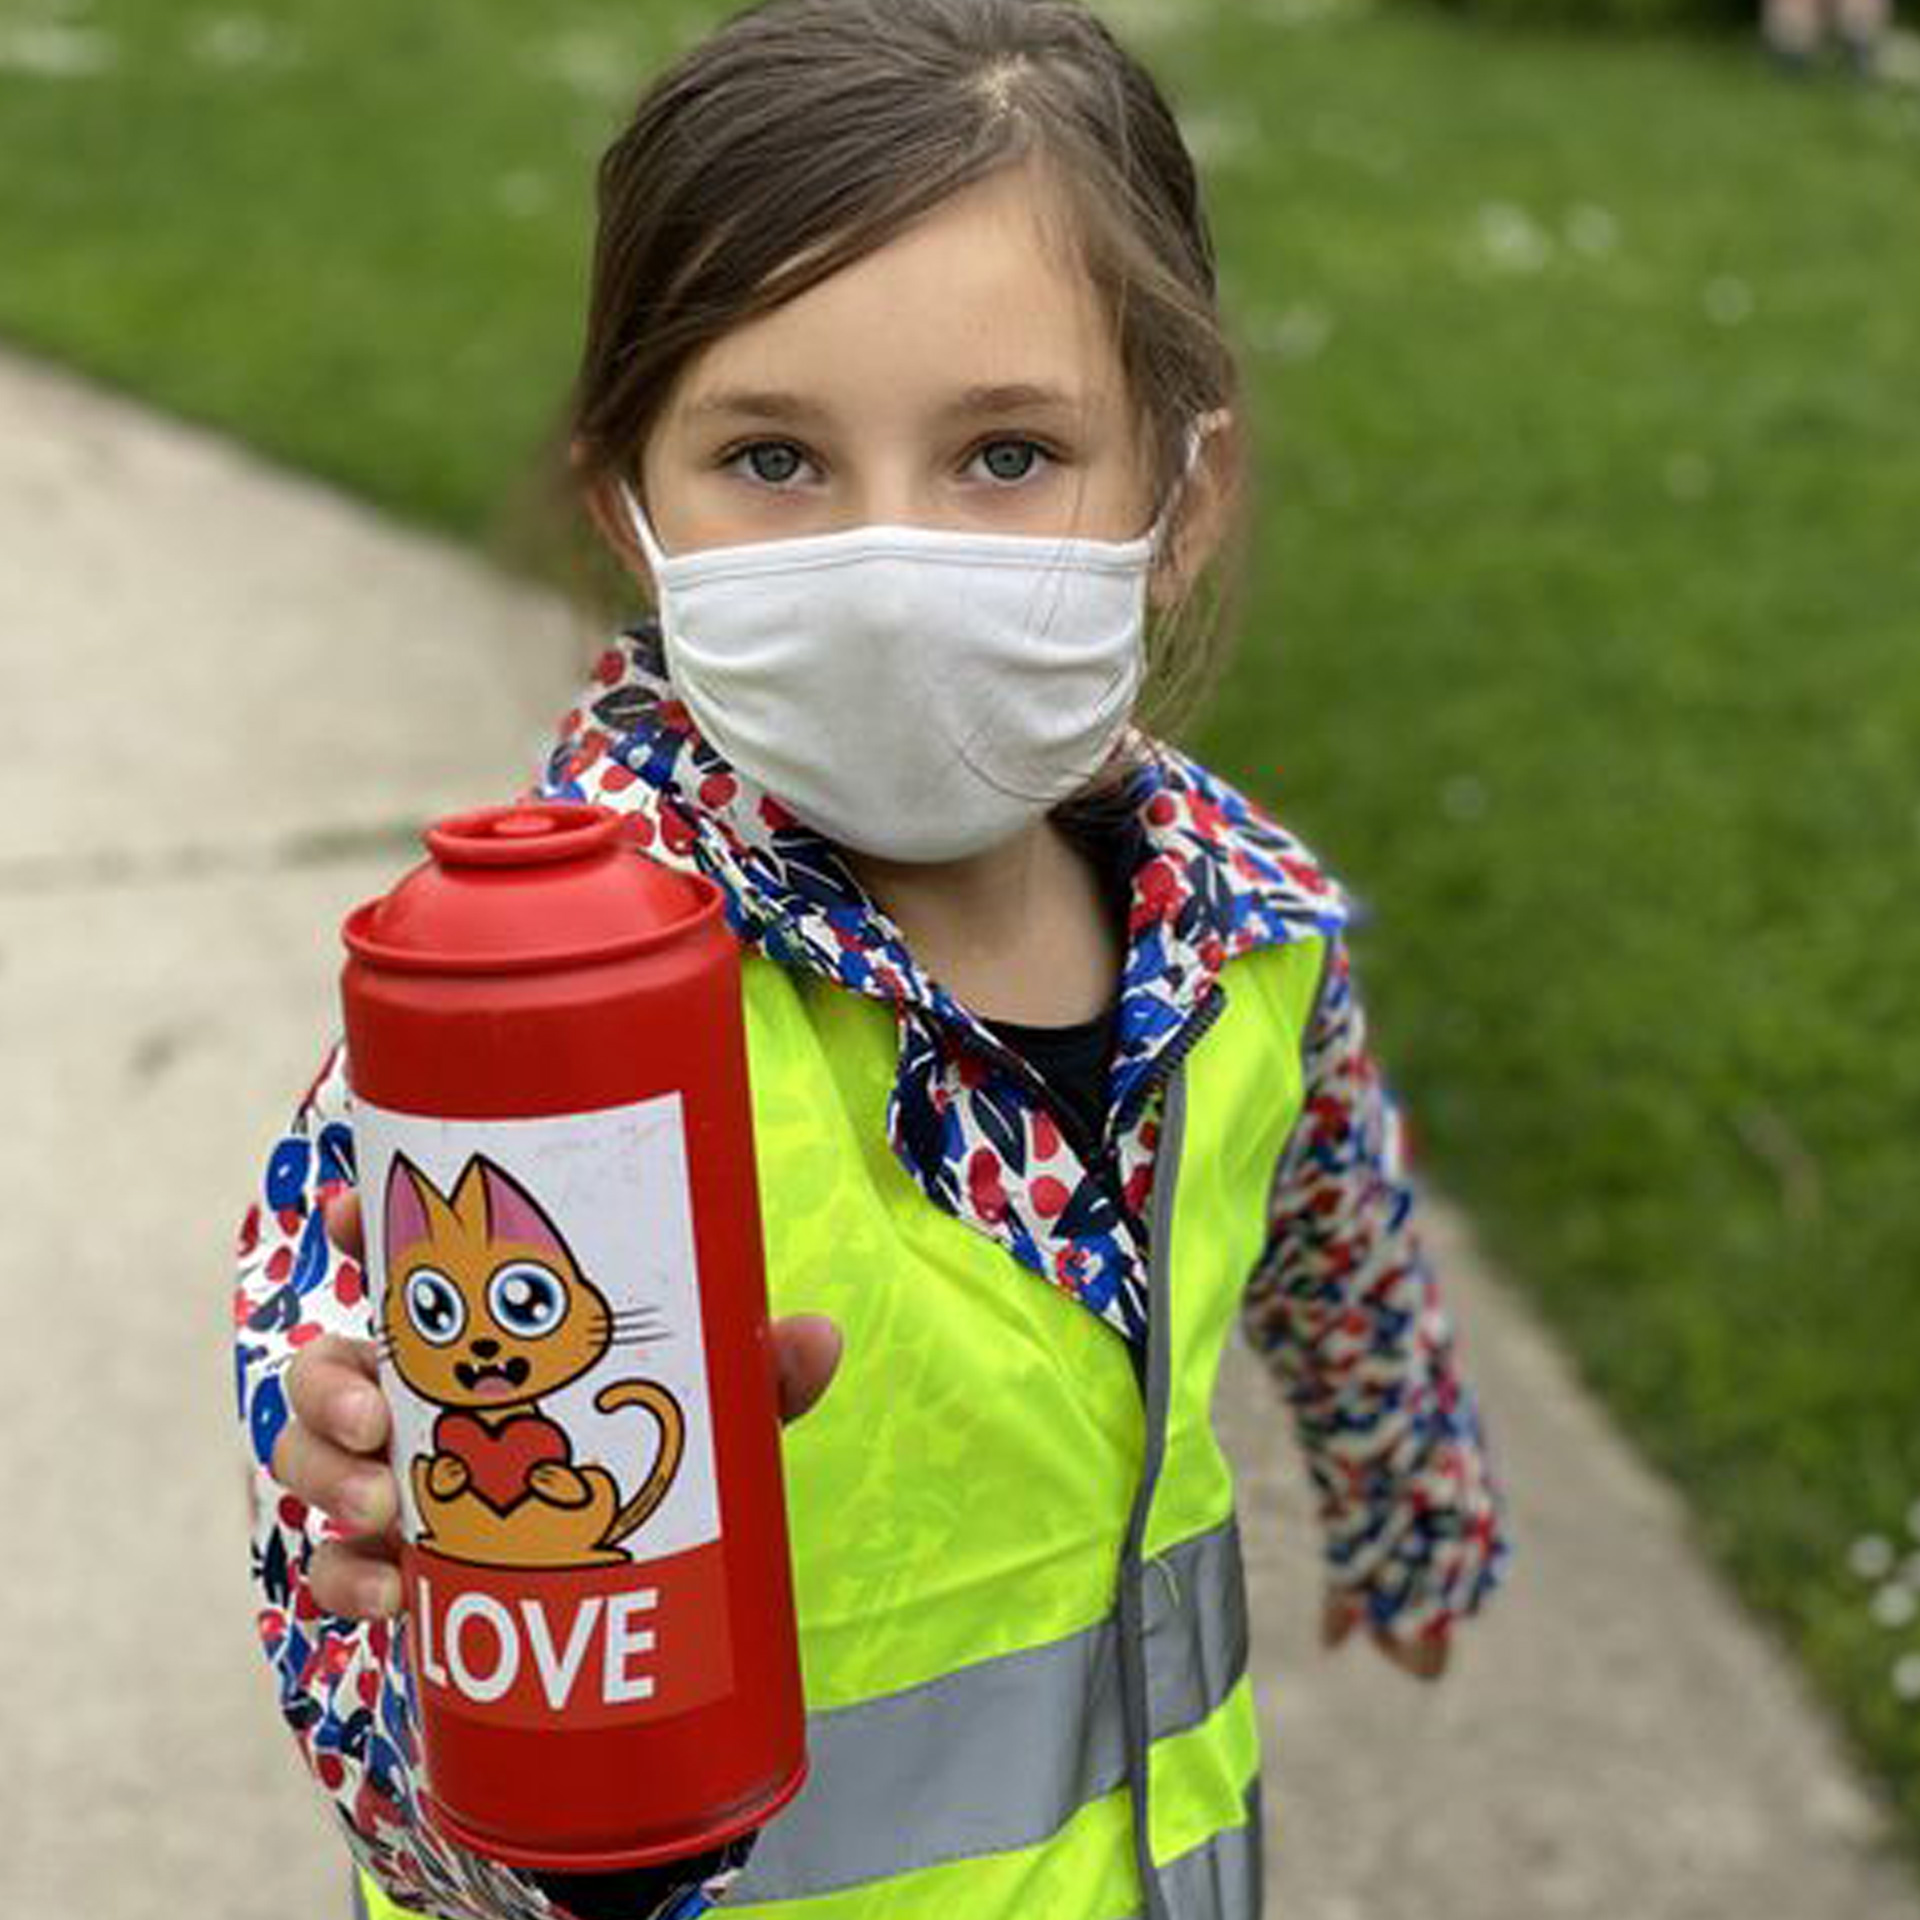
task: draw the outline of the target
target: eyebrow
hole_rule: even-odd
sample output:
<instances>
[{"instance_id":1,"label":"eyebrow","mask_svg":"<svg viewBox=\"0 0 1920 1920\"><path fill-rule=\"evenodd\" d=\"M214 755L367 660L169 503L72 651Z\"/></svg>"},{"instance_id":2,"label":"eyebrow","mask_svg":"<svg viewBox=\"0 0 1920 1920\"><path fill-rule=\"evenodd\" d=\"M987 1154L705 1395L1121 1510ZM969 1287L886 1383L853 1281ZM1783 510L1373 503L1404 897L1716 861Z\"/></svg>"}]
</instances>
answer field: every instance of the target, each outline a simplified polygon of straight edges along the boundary
<instances>
[{"instance_id":1,"label":"eyebrow","mask_svg":"<svg viewBox=\"0 0 1920 1920\"><path fill-rule=\"evenodd\" d=\"M774 391L726 389L705 396L688 408L689 418L704 419L716 416L737 416L778 421L808 421L821 417L824 410L796 395Z\"/></svg>"},{"instance_id":2,"label":"eyebrow","mask_svg":"<svg viewBox=\"0 0 1920 1920\"><path fill-rule=\"evenodd\" d=\"M1035 383L973 386L957 397L947 411L954 416L1000 413L1032 410L1070 412L1080 412L1085 404L1079 396L1059 387Z\"/></svg>"},{"instance_id":3,"label":"eyebrow","mask_svg":"<svg viewBox=\"0 0 1920 1920\"><path fill-rule=\"evenodd\" d=\"M1027 411L1080 412L1085 402L1064 388L1034 382L978 385L964 390L941 410L948 417L959 418ZM719 389L697 400L689 409L689 417L698 421L720 416L790 423L816 422L826 417L827 409L799 395L777 390Z\"/></svg>"}]
</instances>

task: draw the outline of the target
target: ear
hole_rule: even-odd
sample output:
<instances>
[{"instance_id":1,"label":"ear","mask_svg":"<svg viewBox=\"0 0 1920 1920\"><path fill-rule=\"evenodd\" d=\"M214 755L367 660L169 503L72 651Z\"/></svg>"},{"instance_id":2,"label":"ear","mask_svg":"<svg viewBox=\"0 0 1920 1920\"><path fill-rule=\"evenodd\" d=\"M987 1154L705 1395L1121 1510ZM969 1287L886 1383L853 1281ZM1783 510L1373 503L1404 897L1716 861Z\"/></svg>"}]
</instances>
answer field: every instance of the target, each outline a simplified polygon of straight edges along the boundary
<instances>
[{"instance_id":1,"label":"ear","mask_svg":"<svg viewBox=\"0 0 1920 1920\"><path fill-rule=\"evenodd\" d=\"M384 1203L384 1240L387 1258L391 1264L401 1250L432 1238L428 1209L428 1195L440 1198L425 1177L403 1154L396 1154L390 1165Z\"/></svg>"},{"instance_id":2,"label":"ear","mask_svg":"<svg viewBox=\"0 0 1920 1920\"><path fill-rule=\"evenodd\" d=\"M1244 444L1237 416L1222 408L1204 416L1196 423L1201 439L1194 466L1183 484L1170 524L1165 552L1149 583L1150 604L1157 613L1167 611L1185 598L1226 541L1242 497Z\"/></svg>"},{"instance_id":3,"label":"ear","mask_svg":"<svg viewBox=\"0 0 1920 1920\"><path fill-rule=\"evenodd\" d=\"M564 1240L533 1196L509 1174L484 1157L476 1156L464 1173L455 1202L472 1227L479 1229L486 1239L528 1245L572 1261ZM474 1217L483 1208L483 1217Z\"/></svg>"}]
</instances>

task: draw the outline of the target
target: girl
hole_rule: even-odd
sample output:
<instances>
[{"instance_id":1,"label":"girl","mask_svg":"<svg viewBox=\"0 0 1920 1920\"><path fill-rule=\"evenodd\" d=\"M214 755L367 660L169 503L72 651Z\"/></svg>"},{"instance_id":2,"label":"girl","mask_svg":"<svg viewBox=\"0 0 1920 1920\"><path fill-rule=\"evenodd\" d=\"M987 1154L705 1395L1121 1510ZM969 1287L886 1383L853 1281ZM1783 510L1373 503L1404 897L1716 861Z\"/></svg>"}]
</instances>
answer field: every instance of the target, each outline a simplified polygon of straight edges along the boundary
<instances>
[{"instance_id":1,"label":"girl","mask_svg":"<svg viewBox=\"0 0 1920 1920\"><path fill-rule=\"evenodd\" d=\"M1344 944L1344 900L1297 840L1163 738L1202 681L1242 464L1235 381L1191 159L1155 85L1077 0L772 0L722 30L652 88L600 171L601 222L573 445L584 502L656 611L609 652L553 754L541 790L620 810L639 848L719 881L743 952L760 1171L789 1418L786 1461L813 1771L805 1794L762 1830L675 1871L574 1878L509 1872L450 1845L422 1821L393 1564L396 1503L357 1253L344 1066L336 1055L278 1148L243 1239L238 1375L258 1473L254 1567L282 1708L343 1822L364 1910L470 1915L759 1913L1251 1920L1260 1907L1258 1756L1231 1479L1208 1418L1216 1364L1236 1318L1291 1402L1328 1533L1327 1643L1362 1625L1387 1657L1428 1678L1496 1579L1506 1551L1473 1403L1411 1225L1393 1117L1369 1056Z\"/></svg>"}]
</instances>

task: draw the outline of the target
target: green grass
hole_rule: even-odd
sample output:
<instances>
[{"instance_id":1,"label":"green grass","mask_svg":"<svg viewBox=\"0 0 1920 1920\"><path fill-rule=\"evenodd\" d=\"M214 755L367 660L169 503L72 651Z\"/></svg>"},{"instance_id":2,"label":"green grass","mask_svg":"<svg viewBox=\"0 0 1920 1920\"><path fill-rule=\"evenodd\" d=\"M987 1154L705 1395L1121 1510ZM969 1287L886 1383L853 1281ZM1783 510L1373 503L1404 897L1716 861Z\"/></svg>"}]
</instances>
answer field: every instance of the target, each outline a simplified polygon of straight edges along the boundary
<instances>
[{"instance_id":1,"label":"green grass","mask_svg":"<svg viewBox=\"0 0 1920 1920\"><path fill-rule=\"evenodd\" d=\"M1706 1542L1822 1682L1920 1838L1920 1708L1894 1699L1888 1671L1920 1638L1874 1626L1844 1553L1861 1532L1900 1533L1920 1480L1920 1206L1908 1181L1920 1120L1920 1033L1907 984L1920 973L1920 661L1911 644L1920 591L1920 99L1785 85L1738 44L1493 33L1418 14L1341 17L1297 0L1154 6L1125 6L1202 133L1264 452L1262 530L1236 677L1201 745L1308 834L1375 911L1361 951L1392 1070L1419 1119L1428 1165L1472 1206L1494 1250L1531 1288L1631 1432L1689 1492ZM219 67L193 49L247 50L233 14L125 0L59 16L0 0L0 330L427 522L478 538L503 524L558 418L578 325L592 161L645 65L712 11L555 0L281 0L263 62ZM93 75L50 79L5 70L25 21L63 17L111 36L119 58Z\"/></svg>"},{"instance_id":2,"label":"green grass","mask_svg":"<svg viewBox=\"0 0 1920 1920\"><path fill-rule=\"evenodd\" d=\"M1225 7L1176 69L1218 115L1266 128L1268 148L1225 146L1214 184L1239 308L1280 352L1259 362L1269 501L1250 644L1210 745L1258 780L1278 758L1277 798L1378 908L1365 952L1394 1070L1421 1124L1430 1165L1473 1207L1493 1248L1533 1289L1631 1432L1690 1492L1705 1540L1827 1685L1920 1833L1920 1712L1888 1684L1903 1639L1872 1623L1844 1552L1862 1531L1897 1533L1920 1484L1920 1208L1909 1165L1920 1104L1920 1036L1907 987L1920 963L1920 665L1911 648L1920 588L1919 102L1785 86L1735 46L1484 35L1427 21L1378 21L1277 42ZM1285 344L1319 331L1319 354L1289 361Z\"/></svg>"}]
</instances>

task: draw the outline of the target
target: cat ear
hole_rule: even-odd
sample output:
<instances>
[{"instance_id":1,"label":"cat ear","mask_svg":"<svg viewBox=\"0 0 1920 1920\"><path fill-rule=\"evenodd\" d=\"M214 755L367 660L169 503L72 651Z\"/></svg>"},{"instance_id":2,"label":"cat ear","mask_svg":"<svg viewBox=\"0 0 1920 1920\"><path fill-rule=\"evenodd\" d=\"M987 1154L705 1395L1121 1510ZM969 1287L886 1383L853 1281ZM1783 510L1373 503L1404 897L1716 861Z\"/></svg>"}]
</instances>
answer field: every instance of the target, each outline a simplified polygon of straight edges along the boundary
<instances>
[{"instance_id":1,"label":"cat ear","mask_svg":"<svg viewBox=\"0 0 1920 1920\"><path fill-rule=\"evenodd\" d=\"M532 1195L509 1174L484 1157L476 1156L464 1175L454 1204L471 1223L474 1198L484 1199L484 1236L491 1240L515 1242L551 1252L570 1262L571 1256L562 1237Z\"/></svg>"},{"instance_id":2,"label":"cat ear","mask_svg":"<svg viewBox=\"0 0 1920 1920\"><path fill-rule=\"evenodd\" d=\"M401 1250L432 1237L428 1211L428 1195L439 1198L425 1178L403 1154L396 1154L390 1165L385 1197L385 1245L389 1261Z\"/></svg>"}]
</instances>

